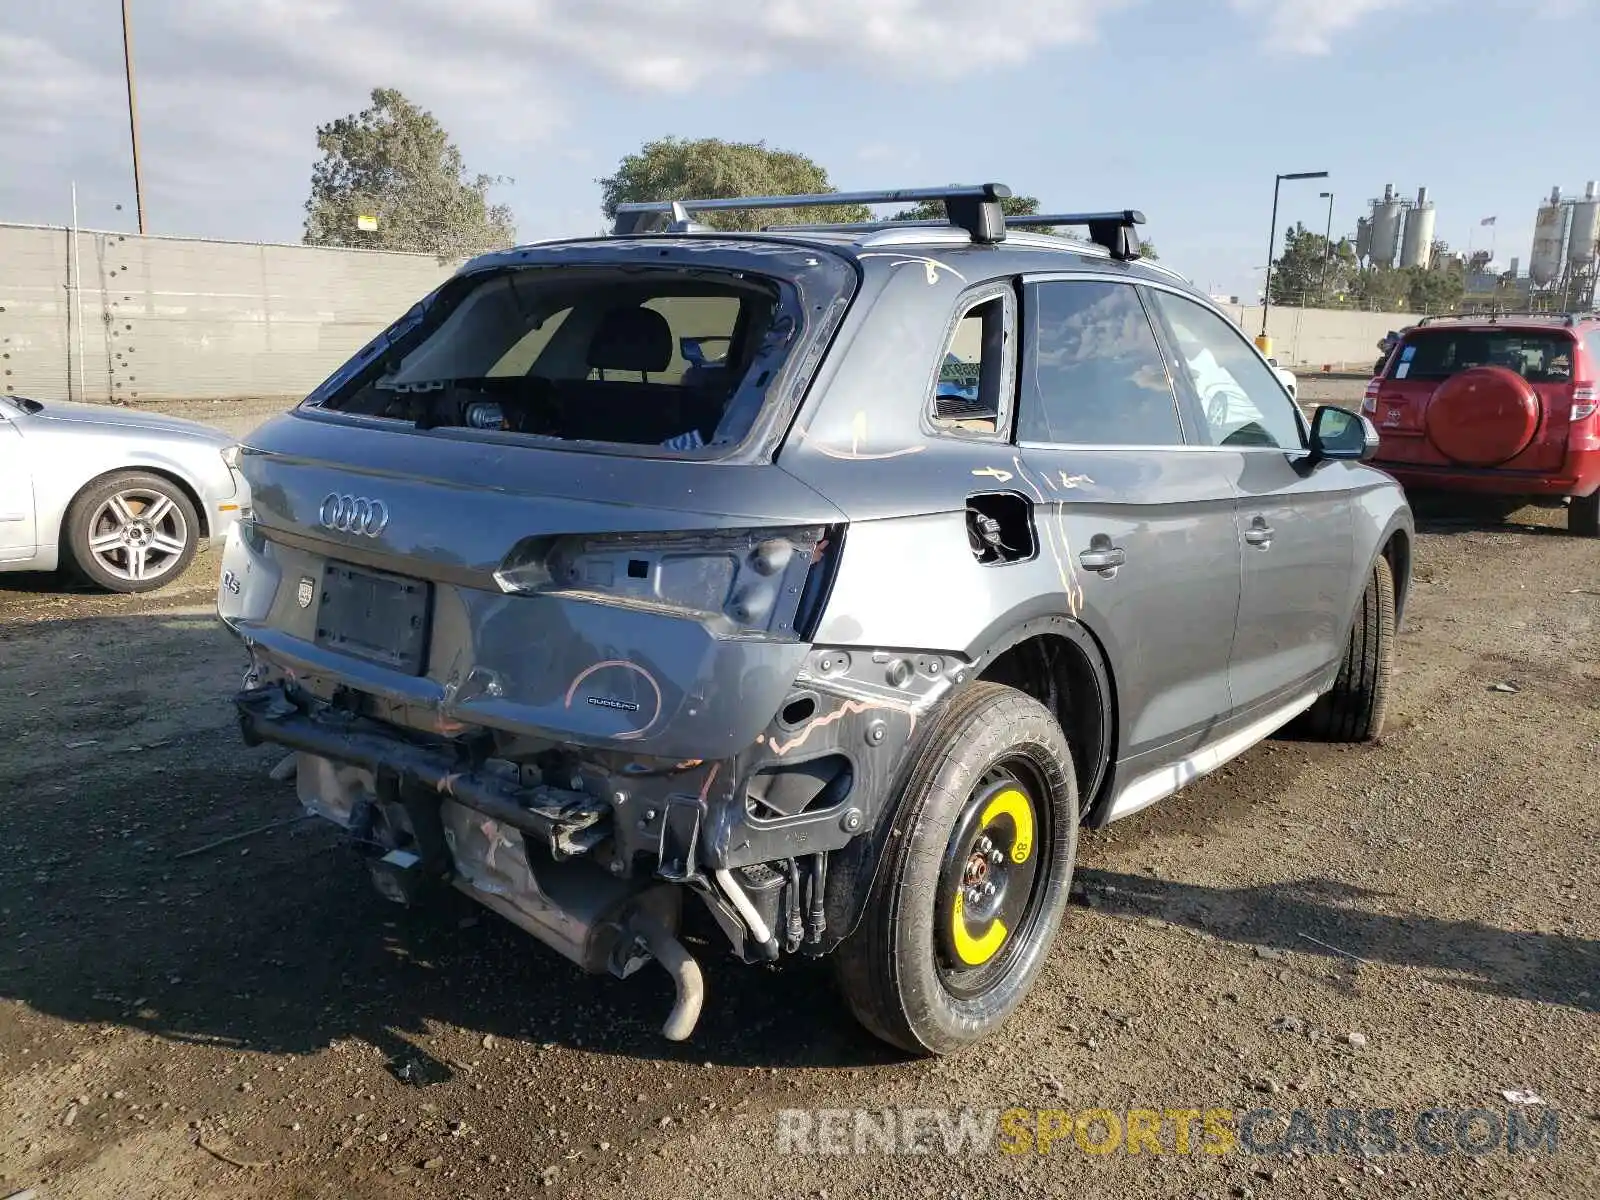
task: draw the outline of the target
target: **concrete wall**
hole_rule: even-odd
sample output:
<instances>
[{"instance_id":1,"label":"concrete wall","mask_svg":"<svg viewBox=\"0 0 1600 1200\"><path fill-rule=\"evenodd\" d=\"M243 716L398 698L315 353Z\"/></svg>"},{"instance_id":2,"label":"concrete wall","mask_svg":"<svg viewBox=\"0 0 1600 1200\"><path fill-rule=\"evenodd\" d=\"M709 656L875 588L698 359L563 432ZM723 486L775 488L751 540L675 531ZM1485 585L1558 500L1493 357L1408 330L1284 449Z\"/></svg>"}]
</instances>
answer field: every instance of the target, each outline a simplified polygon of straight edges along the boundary
<instances>
[{"instance_id":1,"label":"concrete wall","mask_svg":"<svg viewBox=\"0 0 1600 1200\"><path fill-rule=\"evenodd\" d=\"M92 401L302 396L334 370L346 357L440 282L457 264L426 255L209 241L86 231L74 235L59 227L0 225L0 392L51 400L83 398ZM1273 308L1269 325L1275 355L1288 367L1371 366L1382 334L1415 320L1407 315ZM1228 311L1251 337L1260 331L1260 308L1233 306Z\"/></svg>"},{"instance_id":2,"label":"concrete wall","mask_svg":"<svg viewBox=\"0 0 1600 1200\"><path fill-rule=\"evenodd\" d=\"M1282 365L1295 369L1319 369L1325 365L1370 369L1380 354L1376 343L1389 331L1416 323L1420 318L1413 314L1274 307L1268 312L1268 335L1273 339L1272 354ZM1261 331L1262 307L1226 305L1222 306L1253 340Z\"/></svg>"},{"instance_id":3,"label":"concrete wall","mask_svg":"<svg viewBox=\"0 0 1600 1200\"><path fill-rule=\"evenodd\" d=\"M84 231L74 235L58 227L0 225L0 385L0 392L43 399L135 400L304 395L371 337L442 280L456 265L430 256L292 246L220 242ZM81 269L82 289L74 298L75 267Z\"/></svg>"}]
</instances>

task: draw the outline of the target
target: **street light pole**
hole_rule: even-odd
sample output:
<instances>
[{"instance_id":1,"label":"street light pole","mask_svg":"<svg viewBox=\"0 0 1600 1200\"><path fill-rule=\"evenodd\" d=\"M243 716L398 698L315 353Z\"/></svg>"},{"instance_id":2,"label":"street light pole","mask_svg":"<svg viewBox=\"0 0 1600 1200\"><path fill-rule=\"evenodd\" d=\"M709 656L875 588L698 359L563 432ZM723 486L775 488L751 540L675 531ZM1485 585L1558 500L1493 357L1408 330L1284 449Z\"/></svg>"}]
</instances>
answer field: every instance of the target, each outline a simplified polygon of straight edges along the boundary
<instances>
[{"instance_id":1,"label":"street light pole","mask_svg":"<svg viewBox=\"0 0 1600 1200\"><path fill-rule=\"evenodd\" d=\"M135 84L133 61L130 8L130 0L121 0L121 8L125 63L125 75L127 92L138 230L141 235L146 233L145 211L142 187Z\"/></svg>"},{"instance_id":2,"label":"street light pole","mask_svg":"<svg viewBox=\"0 0 1600 1200\"><path fill-rule=\"evenodd\" d=\"M1331 229L1334 199L1334 192L1319 193L1319 198L1324 198L1328 200L1328 211L1327 226L1325 236L1325 250L1324 263L1319 291L1322 302L1327 304L1327 284L1331 255Z\"/></svg>"},{"instance_id":3,"label":"street light pole","mask_svg":"<svg viewBox=\"0 0 1600 1200\"><path fill-rule=\"evenodd\" d=\"M1263 317L1258 346L1269 345L1267 334L1273 255L1276 243L1276 223L1281 183L1287 181L1327 178L1329 173L1325 171L1276 174L1275 181L1271 228L1269 236L1269 247L1263 292Z\"/></svg>"}]
</instances>

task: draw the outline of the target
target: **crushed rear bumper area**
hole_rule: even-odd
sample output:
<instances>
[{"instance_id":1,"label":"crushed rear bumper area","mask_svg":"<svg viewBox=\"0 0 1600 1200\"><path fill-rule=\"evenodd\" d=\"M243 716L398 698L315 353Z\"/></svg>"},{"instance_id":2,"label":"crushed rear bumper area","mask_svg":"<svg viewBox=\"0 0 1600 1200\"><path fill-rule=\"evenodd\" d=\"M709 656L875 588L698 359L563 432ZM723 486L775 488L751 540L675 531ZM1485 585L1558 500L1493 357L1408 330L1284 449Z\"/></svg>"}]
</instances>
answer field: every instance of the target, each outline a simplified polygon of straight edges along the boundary
<instances>
[{"instance_id":1,"label":"crushed rear bumper area","mask_svg":"<svg viewBox=\"0 0 1600 1200\"><path fill-rule=\"evenodd\" d=\"M281 685L241 692L235 699L243 738L249 746L270 742L312 756L371 772L379 795L386 784L394 789L411 784L459 803L546 843L557 862L588 852L607 837L610 809L582 793L540 785L530 787L474 769L458 752L409 743L385 731L378 723L329 711L317 715L295 703Z\"/></svg>"},{"instance_id":2,"label":"crushed rear bumper area","mask_svg":"<svg viewBox=\"0 0 1600 1200\"><path fill-rule=\"evenodd\" d=\"M662 1030L670 1040L686 1040L697 1023L705 993L699 967L677 938L683 889L667 882L626 880L583 858L611 837L612 809L584 793L522 780L520 772L495 771L488 762L473 763L463 749L409 741L376 722L352 714L300 704L283 685L272 685L244 691L235 698L243 738L249 745L275 744L297 752L297 787L305 807L343 827L365 857L378 890L392 900L409 904L440 883L453 886L528 932L588 972L627 977L654 958L672 975L677 997Z\"/></svg>"}]
</instances>

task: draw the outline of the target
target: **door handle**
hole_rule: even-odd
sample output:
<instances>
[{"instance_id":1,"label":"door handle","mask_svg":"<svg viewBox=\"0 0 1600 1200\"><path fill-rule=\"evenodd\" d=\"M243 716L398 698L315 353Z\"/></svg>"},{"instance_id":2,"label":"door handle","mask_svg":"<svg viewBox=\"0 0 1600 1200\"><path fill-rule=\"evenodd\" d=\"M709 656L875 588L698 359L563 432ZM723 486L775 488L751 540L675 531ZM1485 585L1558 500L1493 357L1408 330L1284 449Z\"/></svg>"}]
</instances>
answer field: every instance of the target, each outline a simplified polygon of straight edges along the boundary
<instances>
[{"instance_id":1,"label":"door handle","mask_svg":"<svg viewBox=\"0 0 1600 1200\"><path fill-rule=\"evenodd\" d=\"M1276 531L1261 518L1257 517L1254 524L1245 532L1244 539L1247 544L1263 549L1269 548Z\"/></svg>"},{"instance_id":2,"label":"door handle","mask_svg":"<svg viewBox=\"0 0 1600 1200\"><path fill-rule=\"evenodd\" d=\"M1110 572L1126 564L1126 555L1124 549L1117 547L1103 547L1084 551L1079 555L1081 565L1086 569L1098 572Z\"/></svg>"}]
</instances>

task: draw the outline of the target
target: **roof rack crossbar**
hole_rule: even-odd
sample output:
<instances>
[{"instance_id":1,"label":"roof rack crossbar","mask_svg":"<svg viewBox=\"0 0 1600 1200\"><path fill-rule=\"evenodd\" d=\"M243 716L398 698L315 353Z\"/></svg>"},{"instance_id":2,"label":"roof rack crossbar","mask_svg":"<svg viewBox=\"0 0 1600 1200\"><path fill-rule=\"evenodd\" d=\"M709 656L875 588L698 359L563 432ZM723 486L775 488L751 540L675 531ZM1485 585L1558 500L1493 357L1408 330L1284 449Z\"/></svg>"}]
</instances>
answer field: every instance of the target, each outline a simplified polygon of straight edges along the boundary
<instances>
[{"instance_id":1,"label":"roof rack crossbar","mask_svg":"<svg viewBox=\"0 0 1600 1200\"><path fill-rule=\"evenodd\" d=\"M1135 226L1146 223L1145 215L1137 209L1105 212L1008 215L1003 220L1007 229L1051 228L1063 226L1088 228L1090 241L1103 247L1117 259L1126 260L1138 258L1141 252ZM949 223L935 220L885 220L881 221L835 224L817 223L765 226L766 232L833 232L864 233L898 229L947 228Z\"/></svg>"},{"instance_id":2,"label":"roof rack crossbar","mask_svg":"<svg viewBox=\"0 0 1600 1200\"><path fill-rule=\"evenodd\" d=\"M951 224L966 230L975 242L996 242L1004 239L1005 226L1000 202L1013 194L1004 184L990 183L977 185L954 185L946 187L748 197L714 198L625 203L617 206L613 235L622 236L661 231L672 223L682 223L679 215L719 211L774 209L846 205L868 205L943 201ZM821 226L830 229L845 229L851 226Z\"/></svg>"},{"instance_id":3,"label":"roof rack crossbar","mask_svg":"<svg viewBox=\"0 0 1600 1200\"><path fill-rule=\"evenodd\" d=\"M1119 211L1084 213L1029 214L1007 217L1007 227L1027 228L1032 227L1087 226L1091 241L1106 248L1115 259L1126 261L1139 258L1142 252L1135 226L1147 223L1142 211L1128 209Z\"/></svg>"}]
</instances>

